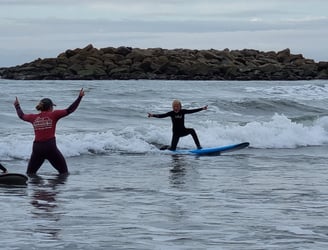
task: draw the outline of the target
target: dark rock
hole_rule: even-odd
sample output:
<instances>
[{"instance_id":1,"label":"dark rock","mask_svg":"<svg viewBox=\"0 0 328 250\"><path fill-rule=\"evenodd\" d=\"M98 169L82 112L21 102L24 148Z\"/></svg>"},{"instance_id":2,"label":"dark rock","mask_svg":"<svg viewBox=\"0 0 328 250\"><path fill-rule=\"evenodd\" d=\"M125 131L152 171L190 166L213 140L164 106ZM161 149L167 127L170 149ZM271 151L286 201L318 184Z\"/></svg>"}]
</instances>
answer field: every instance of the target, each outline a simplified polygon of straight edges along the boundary
<instances>
[{"instance_id":1,"label":"dark rock","mask_svg":"<svg viewBox=\"0 0 328 250\"><path fill-rule=\"evenodd\" d=\"M254 49L232 50L227 49L221 50L203 50L175 49L171 50L158 48L141 49L121 46L117 48L110 47L98 49L90 44L83 48L69 49L54 58L40 59L14 67L0 68L0 77L6 79L38 80L53 79L71 80L136 79L196 80L295 80L328 79L328 62L321 62L317 63L313 60L304 58L302 54L292 54L289 48L278 52L271 51L263 52Z\"/></svg>"},{"instance_id":2,"label":"dark rock","mask_svg":"<svg viewBox=\"0 0 328 250\"><path fill-rule=\"evenodd\" d=\"M124 56L125 56L132 52L132 48L128 47L120 46L122 47L117 48L116 53L121 55Z\"/></svg>"}]
</instances>

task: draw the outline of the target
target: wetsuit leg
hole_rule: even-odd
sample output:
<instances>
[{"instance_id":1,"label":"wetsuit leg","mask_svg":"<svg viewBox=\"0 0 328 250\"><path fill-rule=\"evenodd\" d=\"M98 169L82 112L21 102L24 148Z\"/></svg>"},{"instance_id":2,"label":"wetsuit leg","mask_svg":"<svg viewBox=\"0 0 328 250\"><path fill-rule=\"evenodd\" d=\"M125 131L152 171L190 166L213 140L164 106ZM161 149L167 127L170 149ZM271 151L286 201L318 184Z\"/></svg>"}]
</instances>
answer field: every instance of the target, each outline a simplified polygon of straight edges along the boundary
<instances>
[{"instance_id":1,"label":"wetsuit leg","mask_svg":"<svg viewBox=\"0 0 328 250\"><path fill-rule=\"evenodd\" d=\"M39 169L45 160L44 156L43 155L42 145L41 145L38 143L34 143L33 145L33 149L28 165L26 173L29 174L36 174L36 173Z\"/></svg>"},{"instance_id":2,"label":"wetsuit leg","mask_svg":"<svg viewBox=\"0 0 328 250\"><path fill-rule=\"evenodd\" d=\"M57 149L57 151L52 154L48 159L51 164L60 174L64 174L68 173L68 170L66 161L64 157L61 152Z\"/></svg>"},{"instance_id":3,"label":"wetsuit leg","mask_svg":"<svg viewBox=\"0 0 328 250\"><path fill-rule=\"evenodd\" d=\"M191 134L196 145L199 150L201 147L198 137L194 129L190 128L187 129L187 130L189 134Z\"/></svg>"},{"instance_id":4,"label":"wetsuit leg","mask_svg":"<svg viewBox=\"0 0 328 250\"><path fill-rule=\"evenodd\" d=\"M56 142L57 141L53 140L49 142L49 148L48 153L46 158L50 163L60 174L64 174L68 173L68 170L65 158L64 157L57 147Z\"/></svg>"},{"instance_id":5,"label":"wetsuit leg","mask_svg":"<svg viewBox=\"0 0 328 250\"><path fill-rule=\"evenodd\" d=\"M198 149L201 149L201 146L196 133L194 129L190 128L186 128L180 135L182 137L189 135L189 134L192 135L194 141Z\"/></svg>"},{"instance_id":6,"label":"wetsuit leg","mask_svg":"<svg viewBox=\"0 0 328 250\"><path fill-rule=\"evenodd\" d=\"M0 163L0 168L5 174L7 171L7 169L1 164Z\"/></svg>"},{"instance_id":7,"label":"wetsuit leg","mask_svg":"<svg viewBox=\"0 0 328 250\"><path fill-rule=\"evenodd\" d=\"M36 173L44 162L46 158L50 163L60 174L64 174L68 172L67 167L67 165L65 159L61 153L57 148L55 139L51 139L51 140L44 142L34 142L33 147L33 151L28 165L27 174L36 174Z\"/></svg>"},{"instance_id":8,"label":"wetsuit leg","mask_svg":"<svg viewBox=\"0 0 328 250\"><path fill-rule=\"evenodd\" d=\"M179 141L180 136L176 134L173 134L171 144L171 148L170 146L169 150L176 150L177 145Z\"/></svg>"}]
</instances>

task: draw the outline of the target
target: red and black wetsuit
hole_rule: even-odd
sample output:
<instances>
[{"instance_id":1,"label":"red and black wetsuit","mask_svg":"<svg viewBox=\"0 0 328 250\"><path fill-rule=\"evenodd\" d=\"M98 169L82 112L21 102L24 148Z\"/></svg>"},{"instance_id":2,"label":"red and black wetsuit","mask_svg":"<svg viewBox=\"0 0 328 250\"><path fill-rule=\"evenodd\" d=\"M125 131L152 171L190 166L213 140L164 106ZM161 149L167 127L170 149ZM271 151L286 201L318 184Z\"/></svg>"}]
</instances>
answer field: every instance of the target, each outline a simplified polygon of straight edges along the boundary
<instances>
[{"instance_id":1,"label":"red and black wetsuit","mask_svg":"<svg viewBox=\"0 0 328 250\"><path fill-rule=\"evenodd\" d=\"M83 96L79 96L68 108L63 110L47 111L43 111L38 114L24 114L19 104L15 106L17 114L19 118L25 121L30 122L33 126L35 134L35 138L33 143L33 147L32 154L30 158L27 170L27 174L35 174L41 166L46 159L50 162L55 169L61 174L68 173L66 161L62 154L57 147L56 142L55 136L56 126L58 120L68 115L76 110Z\"/></svg>"},{"instance_id":2,"label":"red and black wetsuit","mask_svg":"<svg viewBox=\"0 0 328 250\"><path fill-rule=\"evenodd\" d=\"M192 109L188 110L186 109L182 109L178 112L171 111L163 114L153 114L153 117L160 118L171 117L172 123L172 128L173 132L170 150L176 150L177 145L180 137L183 137L188 135L191 134L197 147L197 148L201 148L201 146L196 133L194 129L192 128L185 128L184 121L185 114L189 114L198 112L202 110L203 110L203 108L199 108L197 109Z\"/></svg>"}]
</instances>

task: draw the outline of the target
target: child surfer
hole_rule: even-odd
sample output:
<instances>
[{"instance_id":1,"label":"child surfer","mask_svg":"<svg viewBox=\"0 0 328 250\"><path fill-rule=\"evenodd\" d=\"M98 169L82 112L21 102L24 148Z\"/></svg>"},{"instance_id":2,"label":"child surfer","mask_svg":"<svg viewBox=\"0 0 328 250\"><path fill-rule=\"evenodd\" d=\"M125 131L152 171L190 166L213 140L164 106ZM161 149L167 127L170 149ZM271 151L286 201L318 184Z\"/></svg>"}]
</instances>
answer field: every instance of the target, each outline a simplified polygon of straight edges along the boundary
<instances>
[{"instance_id":1,"label":"child surfer","mask_svg":"<svg viewBox=\"0 0 328 250\"><path fill-rule=\"evenodd\" d=\"M174 100L172 104L172 108L173 110L163 114L156 114L148 113L148 117L163 118L167 117L171 117L172 123L172 127L173 133L171 143L169 150L176 150L177 145L180 138L188 135L192 135L194 141L198 149L202 148L200 144L199 140L195 131L193 128L186 128L184 124L184 118L185 114L189 114L198 112L203 110L207 110L207 105L201 108L193 109L182 109L182 106L180 101L178 100Z\"/></svg>"}]
</instances>

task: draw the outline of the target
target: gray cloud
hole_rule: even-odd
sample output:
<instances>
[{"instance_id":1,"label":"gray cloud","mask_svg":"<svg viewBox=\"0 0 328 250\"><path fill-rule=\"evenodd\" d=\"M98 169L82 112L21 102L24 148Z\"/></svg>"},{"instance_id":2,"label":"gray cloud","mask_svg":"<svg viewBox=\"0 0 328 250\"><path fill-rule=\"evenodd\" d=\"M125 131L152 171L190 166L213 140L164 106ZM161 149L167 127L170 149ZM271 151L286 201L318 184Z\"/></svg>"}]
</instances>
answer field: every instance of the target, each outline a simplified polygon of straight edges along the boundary
<instances>
[{"instance_id":1,"label":"gray cloud","mask_svg":"<svg viewBox=\"0 0 328 250\"><path fill-rule=\"evenodd\" d=\"M250 48L264 50L278 50L288 47L297 53L302 53L308 57L318 60L328 60L328 18L325 10L328 8L328 1L312 0L277 0L273 1L253 0L246 1L238 0L201 0L124 0L120 1L102 0L91 1L87 0L0 0L0 66L8 66L25 62L41 57L53 57L66 49L86 46L91 43L98 47L117 46L147 47L184 48L204 49L209 48L221 49L226 48L237 49Z\"/></svg>"},{"instance_id":2,"label":"gray cloud","mask_svg":"<svg viewBox=\"0 0 328 250\"><path fill-rule=\"evenodd\" d=\"M0 27L0 33L6 37L28 35L39 36L43 36L47 34L56 34L60 35L82 33L91 34L105 32L114 32L118 33L127 32L147 32L151 33L168 32L181 32L196 33L219 32L259 31L272 30L302 30L302 31L324 29L328 26L328 18L322 18L303 20L282 20L278 22L259 20L234 20L224 19L213 21L184 20L176 21L169 20L165 21L120 20L122 21L105 20L101 19L97 20L76 20L66 19L48 18L46 19L7 19Z\"/></svg>"}]
</instances>

